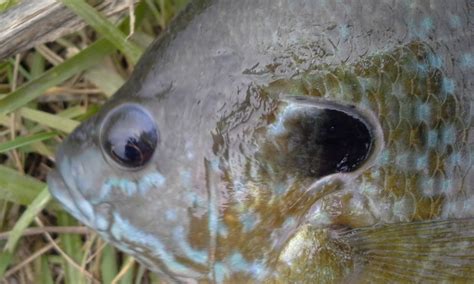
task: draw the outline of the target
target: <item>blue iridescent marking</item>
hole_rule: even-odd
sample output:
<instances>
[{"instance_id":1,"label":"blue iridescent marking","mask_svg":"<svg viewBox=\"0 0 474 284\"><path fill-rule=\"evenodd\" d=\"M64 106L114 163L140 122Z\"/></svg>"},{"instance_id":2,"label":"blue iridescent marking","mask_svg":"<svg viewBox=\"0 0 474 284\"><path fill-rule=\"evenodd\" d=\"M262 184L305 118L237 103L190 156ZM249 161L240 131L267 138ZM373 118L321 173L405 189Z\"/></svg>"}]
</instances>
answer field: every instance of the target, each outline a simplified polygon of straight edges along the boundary
<instances>
[{"instance_id":1,"label":"blue iridescent marking","mask_svg":"<svg viewBox=\"0 0 474 284\"><path fill-rule=\"evenodd\" d=\"M427 177L423 177L420 179L421 183L421 187L423 190L423 194L426 196L432 196L437 193L434 192L434 182L432 178Z\"/></svg>"},{"instance_id":2,"label":"blue iridescent marking","mask_svg":"<svg viewBox=\"0 0 474 284\"><path fill-rule=\"evenodd\" d=\"M151 252L163 262L173 273L185 275L192 277L196 277L200 276L198 273L190 269L184 265L176 261L172 255L168 253L166 248L162 242L157 238L154 235L146 233L134 226L124 219L117 212L113 212L114 222L112 229L113 234L117 240L123 240L125 239L133 243L149 248Z\"/></svg>"},{"instance_id":3,"label":"blue iridescent marking","mask_svg":"<svg viewBox=\"0 0 474 284\"><path fill-rule=\"evenodd\" d=\"M226 277L229 273L229 272L225 266L221 263L220 262L216 262L214 265L213 269L214 271L214 279L216 283L223 283Z\"/></svg>"},{"instance_id":4,"label":"blue iridescent marking","mask_svg":"<svg viewBox=\"0 0 474 284\"><path fill-rule=\"evenodd\" d=\"M417 109L417 112L418 120L428 122L432 121L431 120L431 108L428 104L424 103L420 105L419 105Z\"/></svg>"},{"instance_id":5,"label":"blue iridescent marking","mask_svg":"<svg viewBox=\"0 0 474 284\"><path fill-rule=\"evenodd\" d=\"M102 197L104 197L108 195L113 188L119 188L123 192L129 196L131 196L137 193L137 185L133 182L129 180L125 179L109 178L111 179L107 179L101 189L101 193Z\"/></svg>"},{"instance_id":6,"label":"blue iridescent marking","mask_svg":"<svg viewBox=\"0 0 474 284\"><path fill-rule=\"evenodd\" d=\"M290 217L286 219L282 225L282 228L287 229L289 229L296 226L297 224L297 222L295 218L294 217Z\"/></svg>"},{"instance_id":7,"label":"blue iridescent marking","mask_svg":"<svg viewBox=\"0 0 474 284\"><path fill-rule=\"evenodd\" d=\"M474 68L474 55L471 53L466 53L462 55L461 60L461 67L464 68Z\"/></svg>"},{"instance_id":8,"label":"blue iridescent marking","mask_svg":"<svg viewBox=\"0 0 474 284\"><path fill-rule=\"evenodd\" d=\"M181 170L179 174L180 174L180 180L183 186L187 187L191 187L192 185L192 175L190 171L186 170Z\"/></svg>"},{"instance_id":9,"label":"blue iridescent marking","mask_svg":"<svg viewBox=\"0 0 474 284\"><path fill-rule=\"evenodd\" d=\"M285 133L286 131L286 129L283 124L283 118L282 115L278 116L276 122L268 126L268 133L275 136L281 135Z\"/></svg>"},{"instance_id":10,"label":"blue iridescent marking","mask_svg":"<svg viewBox=\"0 0 474 284\"><path fill-rule=\"evenodd\" d=\"M163 187L164 186L166 182L166 178L161 174L157 172L156 172L145 175L141 178L138 183L138 186L140 194L146 194L150 189L155 188Z\"/></svg>"},{"instance_id":11,"label":"blue iridescent marking","mask_svg":"<svg viewBox=\"0 0 474 284\"><path fill-rule=\"evenodd\" d=\"M448 194L451 190L453 187L453 183L451 179L444 179L442 183L442 191L446 194Z\"/></svg>"},{"instance_id":12,"label":"blue iridescent marking","mask_svg":"<svg viewBox=\"0 0 474 284\"><path fill-rule=\"evenodd\" d=\"M362 185L361 192L366 193L370 195L378 193L379 191L378 187L375 186L368 183L363 183ZM328 221L328 225L330 223L329 219ZM326 217L325 215L321 215L321 216Z\"/></svg>"},{"instance_id":13,"label":"blue iridescent marking","mask_svg":"<svg viewBox=\"0 0 474 284\"><path fill-rule=\"evenodd\" d=\"M463 155L459 152L456 152L452 154L450 158L451 162L455 165L458 165L462 163L463 159Z\"/></svg>"},{"instance_id":14,"label":"blue iridescent marking","mask_svg":"<svg viewBox=\"0 0 474 284\"><path fill-rule=\"evenodd\" d=\"M277 196L281 196L282 195L286 192L287 188L287 184L279 182L273 186L273 191Z\"/></svg>"},{"instance_id":15,"label":"blue iridescent marking","mask_svg":"<svg viewBox=\"0 0 474 284\"><path fill-rule=\"evenodd\" d=\"M105 231L108 229L109 223L109 222L106 217L100 214L96 214L95 217L95 221L94 219L95 224L94 224L96 229L100 231Z\"/></svg>"},{"instance_id":16,"label":"blue iridescent marking","mask_svg":"<svg viewBox=\"0 0 474 284\"><path fill-rule=\"evenodd\" d=\"M206 202L200 195L195 192L191 191L185 193L185 202L193 207L205 208L206 206Z\"/></svg>"},{"instance_id":17,"label":"blue iridescent marking","mask_svg":"<svg viewBox=\"0 0 474 284\"><path fill-rule=\"evenodd\" d=\"M428 57L429 63L432 67L437 68L441 68L443 64L443 61L441 57L433 53L429 53Z\"/></svg>"},{"instance_id":18,"label":"blue iridescent marking","mask_svg":"<svg viewBox=\"0 0 474 284\"><path fill-rule=\"evenodd\" d=\"M211 162L211 169L215 172L219 171L220 163L219 159L215 158L216 159L212 159Z\"/></svg>"},{"instance_id":19,"label":"blue iridescent marking","mask_svg":"<svg viewBox=\"0 0 474 284\"><path fill-rule=\"evenodd\" d=\"M219 222L218 231L219 235L224 238L228 237L229 231L226 225L225 225L221 222Z\"/></svg>"},{"instance_id":20,"label":"blue iridescent marking","mask_svg":"<svg viewBox=\"0 0 474 284\"><path fill-rule=\"evenodd\" d=\"M422 32L426 34L427 33L433 28L433 22L431 18L427 17L426 17L422 20L421 24Z\"/></svg>"},{"instance_id":21,"label":"blue iridescent marking","mask_svg":"<svg viewBox=\"0 0 474 284\"><path fill-rule=\"evenodd\" d=\"M429 130L427 139L428 139L427 143L430 148L435 148L438 142L438 131L436 130Z\"/></svg>"},{"instance_id":22,"label":"blue iridescent marking","mask_svg":"<svg viewBox=\"0 0 474 284\"><path fill-rule=\"evenodd\" d=\"M448 94L453 94L455 89L455 82L451 79L447 78L443 78L442 85L443 91Z\"/></svg>"},{"instance_id":23,"label":"blue iridescent marking","mask_svg":"<svg viewBox=\"0 0 474 284\"><path fill-rule=\"evenodd\" d=\"M193 160L194 158L194 153L192 151L188 150L187 152L186 150L186 156L188 160Z\"/></svg>"},{"instance_id":24,"label":"blue iridescent marking","mask_svg":"<svg viewBox=\"0 0 474 284\"><path fill-rule=\"evenodd\" d=\"M450 24L452 28L458 28L462 27L461 18L457 15L452 15L450 18Z\"/></svg>"},{"instance_id":25,"label":"blue iridescent marking","mask_svg":"<svg viewBox=\"0 0 474 284\"><path fill-rule=\"evenodd\" d=\"M447 145L454 144L456 140L456 128L452 125L447 125L442 131L442 140L445 145Z\"/></svg>"},{"instance_id":26,"label":"blue iridescent marking","mask_svg":"<svg viewBox=\"0 0 474 284\"><path fill-rule=\"evenodd\" d=\"M186 256L186 257L195 262L198 263L202 264L206 264L208 260L208 255L206 251L201 250L197 250L191 247L191 246L185 237L186 233L183 227L179 226L181 227L177 227L173 232L173 235L178 244L182 251Z\"/></svg>"},{"instance_id":27,"label":"blue iridescent marking","mask_svg":"<svg viewBox=\"0 0 474 284\"><path fill-rule=\"evenodd\" d=\"M186 142L185 147L186 156L188 160L193 160L195 156L194 154L193 147L192 142L191 144L188 140L188 142Z\"/></svg>"},{"instance_id":28,"label":"blue iridescent marking","mask_svg":"<svg viewBox=\"0 0 474 284\"><path fill-rule=\"evenodd\" d=\"M338 29L339 29L339 32L341 40L344 41L350 36L350 31L348 27L348 25L340 25Z\"/></svg>"},{"instance_id":29,"label":"blue iridescent marking","mask_svg":"<svg viewBox=\"0 0 474 284\"><path fill-rule=\"evenodd\" d=\"M217 201L212 199L210 199L208 209L208 229L212 238L215 239L217 236L218 231L219 227L218 228L219 223L218 218L219 220L219 211L217 207Z\"/></svg>"},{"instance_id":30,"label":"blue iridescent marking","mask_svg":"<svg viewBox=\"0 0 474 284\"><path fill-rule=\"evenodd\" d=\"M114 188L118 188L124 193L129 196L133 196L139 193L143 195L150 191L153 188L158 188L164 186L166 181L166 178L158 172L154 172L143 176L140 180L136 182L131 180L119 178L110 178L105 181L100 190L100 195L99 193L98 198L93 200L92 203L98 203L103 201L111 192Z\"/></svg>"},{"instance_id":31,"label":"blue iridescent marking","mask_svg":"<svg viewBox=\"0 0 474 284\"><path fill-rule=\"evenodd\" d=\"M426 75L428 71L430 66L427 64L423 62L417 62L416 64L417 72L421 75Z\"/></svg>"},{"instance_id":32,"label":"blue iridescent marking","mask_svg":"<svg viewBox=\"0 0 474 284\"><path fill-rule=\"evenodd\" d=\"M243 230L246 234L247 233L254 229L255 227L259 222L259 217L254 213L250 212L246 212L240 215L240 220L243 226Z\"/></svg>"},{"instance_id":33,"label":"blue iridescent marking","mask_svg":"<svg viewBox=\"0 0 474 284\"><path fill-rule=\"evenodd\" d=\"M268 126L268 133L271 135L277 136L286 133L286 128L284 124L286 118L299 108L298 107L298 106L294 104L291 103L285 107L277 117L275 122Z\"/></svg>"},{"instance_id":34,"label":"blue iridescent marking","mask_svg":"<svg viewBox=\"0 0 474 284\"><path fill-rule=\"evenodd\" d=\"M408 160L409 156L406 154L400 154L396 156L396 164L401 168L405 168L408 164Z\"/></svg>"},{"instance_id":35,"label":"blue iridescent marking","mask_svg":"<svg viewBox=\"0 0 474 284\"><path fill-rule=\"evenodd\" d=\"M431 18L427 17L426 17L418 24L413 22L409 25L410 34L414 37L418 37L422 39L426 38L429 33L433 28L433 22Z\"/></svg>"},{"instance_id":36,"label":"blue iridescent marking","mask_svg":"<svg viewBox=\"0 0 474 284\"><path fill-rule=\"evenodd\" d=\"M256 278L264 278L267 273L265 265L261 263L255 262L249 262L238 252L234 252L229 258L227 262L232 270L236 271L249 273Z\"/></svg>"},{"instance_id":37,"label":"blue iridescent marking","mask_svg":"<svg viewBox=\"0 0 474 284\"><path fill-rule=\"evenodd\" d=\"M416 161L416 168L417 170L421 170L426 168L428 164L428 158L426 154L425 155L418 157Z\"/></svg>"},{"instance_id":38,"label":"blue iridescent marking","mask_svg":"<svg viewBox=\"0 0 474 284\"><path fill-rule=\"evenodd\" d=\"M366 93L366 92L372 85L371 81L369 81L373 79L361 77L357 77L360 88L362 93ZM365 95L364 98L366 97Z\"/></svg>"},{"instance_id":39,"label":"blue iridescent marking","mask_svg":"<svg viewBox=\"0 0 474 284\"><path fill-rule=\"evenodd\" d=\"M125 179L118 179L120 180L115 180L111 182L111 185L114 186L121 188L128 196L131 196L137 193L137 187L136 183L133 182ZM115 185L114 183L115 181Z\"/></svg>"},{"instance_id":40,"label":"blue iridescent marking","mask_svg":"<svg viewBox=\"0 0 474 284\"><path fill-rule=\"evenodd\" d=\"M392 95L396 96L397 98L401 98L406 97L406 93L403 86L400 84L395 84L392 88L391 93L392 91ZM366 97L368 96L363 96Z\"/></svg>"},{"instance_id":41,"label":"blue iridescent marking","mask_svg":"<svg viewBox=\"0 0 474 284\"><path fill-rule=\"evenodd\" d=\"M177 213L175 209L169 209L165 211L165 216L166 220L171 221L176 221L177 219Z\"/></svg>"},{"instance_id":42,"label":"blue iridescent marking","mask_svg":"<svg viewBox=\"0 0 474 284\"><path fill-rule=\"evenodd\" d=\"M237 203L244 203L247 198L247 193L246 189L247 189L240 181L236 180L234 180L233 184L234 194L234 198Z\"/></svg>"},{"instance_id":43,"label":"blue iridescent marking","mask_svg":"<svg viewBox=\"0 0 474 284\"><path fill-rule=\"evenodd\" d=\"M260 165L256 163L250 163L250 177L254 180L258 180L260 176Z\"/></svg>"},{"instance_id":44,"label":"blue iridescent marking","mask_svg":"<svg viewBox=\"0 0 474 284\"><path fill-rule=\"evenodd\" d=\"M381 164L383 165L387 164L391 162L390 159L390 152L386 149L384 149L380 154L379 158L378 158Z\"/></svg>"}]
</instances>

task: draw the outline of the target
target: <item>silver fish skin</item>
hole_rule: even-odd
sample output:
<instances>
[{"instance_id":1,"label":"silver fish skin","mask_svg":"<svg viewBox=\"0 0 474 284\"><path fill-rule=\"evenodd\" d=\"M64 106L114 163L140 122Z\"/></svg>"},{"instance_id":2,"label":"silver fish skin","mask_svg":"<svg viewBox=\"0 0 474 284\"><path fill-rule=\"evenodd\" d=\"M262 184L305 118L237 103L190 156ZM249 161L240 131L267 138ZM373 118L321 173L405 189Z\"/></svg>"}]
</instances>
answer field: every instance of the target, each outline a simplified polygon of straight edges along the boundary
<instances>
[{"instance_id":1,"label":"silver fish skin","mask_svg":"<svg viewBox=\"0 0 474 284\"><path fill-rule=\"evenodd\" d=\"M47 177L51 193L71 214L106 240L137 259L168 282L203 283L339 283L343 282L370 283L445 282L468 283L474 281L474 174L472 168L474 157L473 119L474 67L474 2L469 0L434 1L372 0L365 1L291 0L195 0L176 20L172 26L149 47L125 85L104 105L99 113L79 126L58 149L55 170Z\"/></svg>"}]
</instances>

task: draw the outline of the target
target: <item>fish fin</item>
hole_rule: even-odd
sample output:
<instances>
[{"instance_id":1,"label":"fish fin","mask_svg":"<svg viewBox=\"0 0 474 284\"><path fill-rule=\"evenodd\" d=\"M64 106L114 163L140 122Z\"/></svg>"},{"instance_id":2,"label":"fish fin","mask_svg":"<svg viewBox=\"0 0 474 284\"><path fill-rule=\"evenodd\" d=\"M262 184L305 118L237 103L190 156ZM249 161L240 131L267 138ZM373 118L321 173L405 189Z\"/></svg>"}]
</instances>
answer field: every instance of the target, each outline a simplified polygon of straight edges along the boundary
<instances>
[{"instance_id":1,"label":"fish fin","mask_svg":"<svg viewBox=\"0 0 474 284\"><path fill-rule=\"evenodd\" d=\"M474 283L474 218L463 219L439 221L427 221L408 223L387 224L354 229L338 233L338 237L344 238L351 248L355 262L355 269L349 282L363 283L367 282L374 283L403 282L418 283L447 281L448 282Z\"/></svg>"}]
</instances>

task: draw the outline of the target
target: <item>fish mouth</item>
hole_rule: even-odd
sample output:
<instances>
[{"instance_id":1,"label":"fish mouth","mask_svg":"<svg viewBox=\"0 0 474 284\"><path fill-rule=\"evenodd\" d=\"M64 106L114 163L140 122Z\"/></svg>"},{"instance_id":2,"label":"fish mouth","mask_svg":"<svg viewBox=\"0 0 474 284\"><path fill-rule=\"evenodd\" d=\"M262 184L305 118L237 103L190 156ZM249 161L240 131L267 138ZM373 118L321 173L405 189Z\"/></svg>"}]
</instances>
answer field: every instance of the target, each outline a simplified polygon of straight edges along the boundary
<instances>
[{"instance_id":1,"label":"fish mouth","mask_svg":"<svg viewBox=\"0 0 474 284\"><path fill-rule=\"evenodd\" d=\"M48 174L47 181L49 190L51 194L66 210L69 213L74 217L86 225L93 228L92 224L93 224L92 220L94 220L94 212L92 207L90 204L79 191L75 189L71 189L64 177L58 170L53 170Z\"/></svg>"}]
</instances>

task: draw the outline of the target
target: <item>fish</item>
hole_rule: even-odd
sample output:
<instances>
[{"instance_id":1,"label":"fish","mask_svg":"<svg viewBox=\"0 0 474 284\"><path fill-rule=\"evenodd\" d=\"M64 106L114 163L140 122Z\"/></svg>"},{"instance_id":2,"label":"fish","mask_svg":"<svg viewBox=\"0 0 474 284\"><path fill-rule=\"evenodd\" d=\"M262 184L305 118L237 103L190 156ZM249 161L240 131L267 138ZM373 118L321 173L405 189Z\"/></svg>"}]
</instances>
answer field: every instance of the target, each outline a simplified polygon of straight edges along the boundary
<instances>
[{"instance_id":1,"label":"fish","mask_svg":"<svg viewBox=\"0 0 474 284\"><path fill-rule=\"evenodd\" d=\"M91 118L80 125L57 149L56 168L48 175L48 185L52 195L75 217L117 248L132 256L169 283L472 283L474 279L474 134L473 130L474 8L472 1L424 1L228 0L197 0L191 2L170 27L148 48L125 85Z\"/></svg>"}]
</instances>

